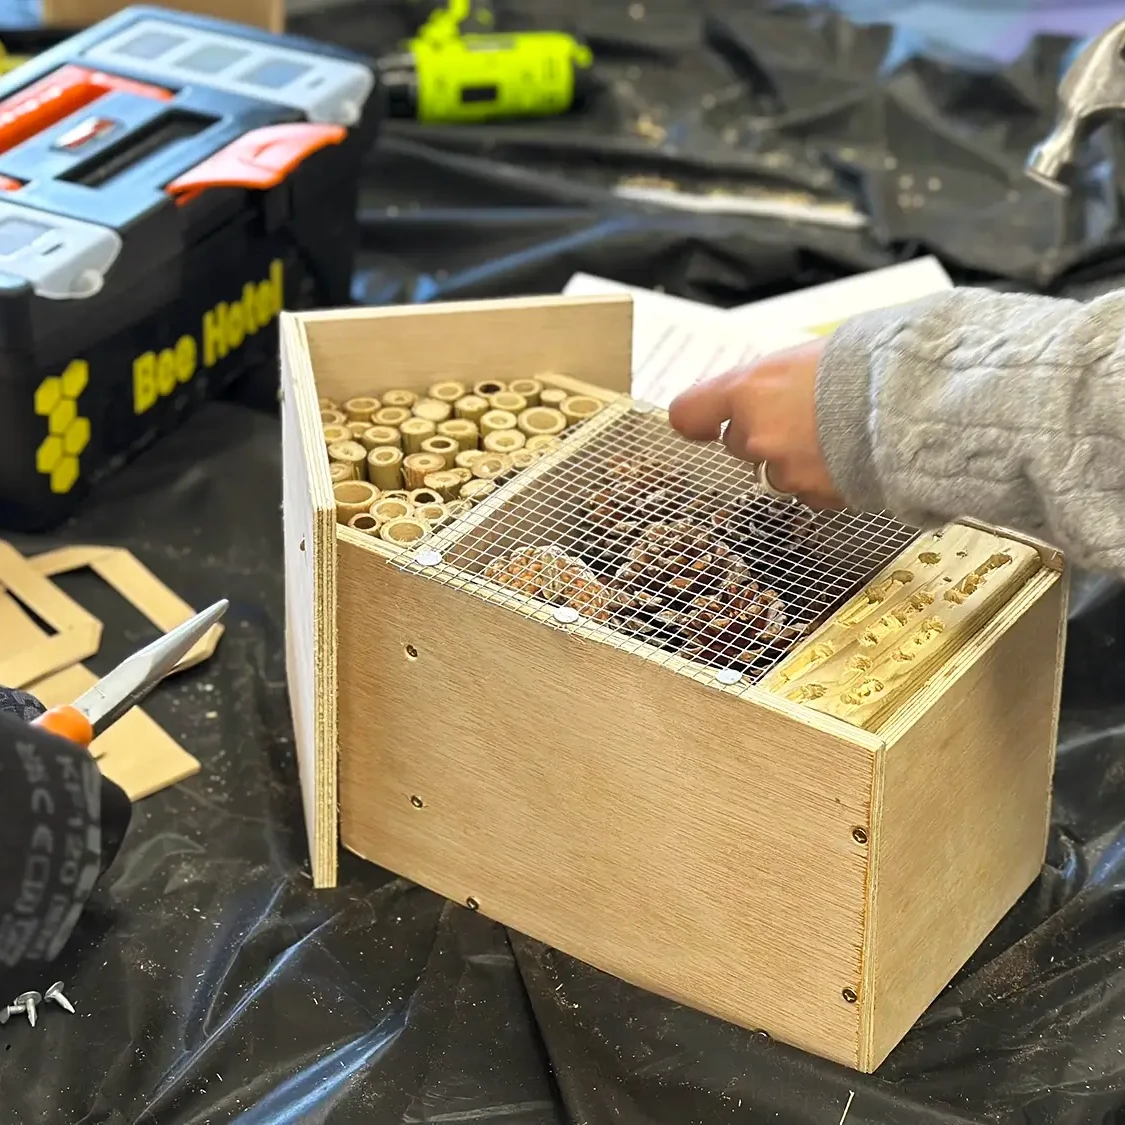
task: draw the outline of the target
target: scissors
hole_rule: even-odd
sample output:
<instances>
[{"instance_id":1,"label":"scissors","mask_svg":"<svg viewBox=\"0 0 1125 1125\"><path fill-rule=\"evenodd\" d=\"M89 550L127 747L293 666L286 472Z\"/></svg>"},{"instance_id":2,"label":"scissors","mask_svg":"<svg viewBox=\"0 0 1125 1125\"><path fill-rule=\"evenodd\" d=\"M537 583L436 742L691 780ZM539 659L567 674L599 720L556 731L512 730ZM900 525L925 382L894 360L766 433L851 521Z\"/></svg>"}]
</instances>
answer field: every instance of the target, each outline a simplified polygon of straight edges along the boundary
<instances>
[{"instance_id":1,"label":"scissors","mask_svg":"<svg viewBox=\"0 0 1125 1125\"><path fill-rule=\"evenodd\" d=\"M222 618L230 604L225 599L217 602L125 660L71 704L49 709L33 721L33 725L88 748L95 738L146 697L178 664L208 630Z\"/></svg>"}]
</instances>

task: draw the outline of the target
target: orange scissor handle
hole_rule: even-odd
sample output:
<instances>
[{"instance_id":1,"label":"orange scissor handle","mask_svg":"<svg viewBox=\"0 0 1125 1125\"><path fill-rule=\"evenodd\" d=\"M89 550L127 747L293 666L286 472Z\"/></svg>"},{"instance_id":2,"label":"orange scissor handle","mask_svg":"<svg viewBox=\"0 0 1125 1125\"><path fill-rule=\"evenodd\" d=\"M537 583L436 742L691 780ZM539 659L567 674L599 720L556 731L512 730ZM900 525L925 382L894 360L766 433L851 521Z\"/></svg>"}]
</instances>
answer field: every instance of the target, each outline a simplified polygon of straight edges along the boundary
<instances>
[{"instance_id":1,"label":"orange scissor handle","mask_svg":"<svg viewBox=\"0 0 1125 1125\"><path fill-rule=\"evenodd\" d=\"M33 725L88 748L94 739L95 731L87 716L73 706L59 706L48 710L33 721Z\"/></svg>"}]
</instances>

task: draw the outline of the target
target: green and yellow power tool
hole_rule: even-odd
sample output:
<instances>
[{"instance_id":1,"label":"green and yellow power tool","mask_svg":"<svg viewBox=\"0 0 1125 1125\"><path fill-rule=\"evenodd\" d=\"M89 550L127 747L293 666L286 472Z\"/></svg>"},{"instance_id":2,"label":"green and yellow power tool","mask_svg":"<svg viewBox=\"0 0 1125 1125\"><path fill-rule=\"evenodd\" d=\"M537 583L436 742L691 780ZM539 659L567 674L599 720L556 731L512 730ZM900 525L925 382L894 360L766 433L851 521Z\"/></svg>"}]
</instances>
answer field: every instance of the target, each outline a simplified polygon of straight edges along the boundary
<instances>
[{"instance_id":1,"label":"green and yellow power tool","mask_svg":"<svg viewBox=\"0 0 1125 1125\"><path fill-rule=\"evenodd\" d=\"M554 116L568 112L586 94L593 55L589 48L568 33L544 31L506 33L466 31L466 26L492 27L491 10L473 7L470 0L454 0L431 14L415 37L405 44L402 51L378 61L389 114L431 123L470 123L506 118Z\"/></svg>"}]
</instances>

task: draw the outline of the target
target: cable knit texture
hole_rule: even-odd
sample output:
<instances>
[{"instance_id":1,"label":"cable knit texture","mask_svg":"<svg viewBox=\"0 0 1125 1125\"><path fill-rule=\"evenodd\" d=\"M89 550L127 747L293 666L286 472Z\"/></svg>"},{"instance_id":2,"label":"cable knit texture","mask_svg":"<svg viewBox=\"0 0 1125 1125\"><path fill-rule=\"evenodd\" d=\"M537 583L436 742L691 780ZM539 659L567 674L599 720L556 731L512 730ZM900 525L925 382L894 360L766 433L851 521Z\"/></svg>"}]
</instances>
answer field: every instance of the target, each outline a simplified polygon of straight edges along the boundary
<instances>
[{"instance_id":1,"label":"cable knit texture","mask_svg":"<svg viewBox=\"0 0 1125 1125\"><path fill-rule=\"evenodd\" d=\"M908 306L862 316L839 329L829 341L817 376L817 413L821 445L835 484L851 506L889 510L909 523L925 527L965 516L1017 528L1056 543L1078 566L1125 575L1125 290L1086 303L962 288Z\"/></svg>"}]
</instances>

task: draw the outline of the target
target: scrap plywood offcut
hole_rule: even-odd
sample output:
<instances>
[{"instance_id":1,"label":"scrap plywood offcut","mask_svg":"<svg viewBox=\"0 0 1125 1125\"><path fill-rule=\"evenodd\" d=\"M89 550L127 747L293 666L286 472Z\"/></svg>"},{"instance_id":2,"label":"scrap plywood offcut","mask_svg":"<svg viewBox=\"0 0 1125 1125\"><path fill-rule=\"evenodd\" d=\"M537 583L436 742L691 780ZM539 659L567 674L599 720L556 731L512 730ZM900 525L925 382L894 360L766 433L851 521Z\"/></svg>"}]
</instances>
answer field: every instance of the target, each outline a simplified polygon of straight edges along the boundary
<instances>
[{"instance_id":1,"label":"scrap plywood offcut","mask_svg":"<svg viewBox=\"0 0 1125 1125\"><path fill-rule=\"evenodd\" d=\"M0 683L29 691L47 707L71 703L96 683L98 677L80 662L97 653L103 626L50 579L57 575L88 567L164 632L189 619L195 612L126 550L88 546L62 548L27 559L11 545L0 541L0 634L4 639L4 658L0 662ZM95 740L90 749L103 773L121 787L135 801L199 772L200 764L144 712L136 706ZM223 630L216 625L180 663L177 672L208 658L214 651ZM32 613L56 631L50 635L32 618Z\"/></svg>"}]
</instances>

